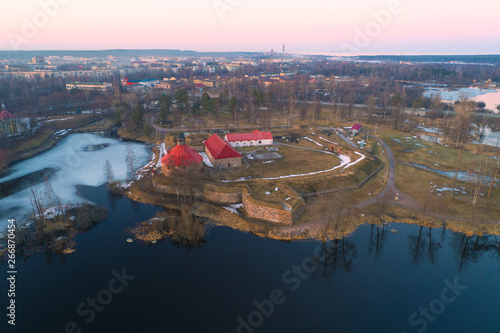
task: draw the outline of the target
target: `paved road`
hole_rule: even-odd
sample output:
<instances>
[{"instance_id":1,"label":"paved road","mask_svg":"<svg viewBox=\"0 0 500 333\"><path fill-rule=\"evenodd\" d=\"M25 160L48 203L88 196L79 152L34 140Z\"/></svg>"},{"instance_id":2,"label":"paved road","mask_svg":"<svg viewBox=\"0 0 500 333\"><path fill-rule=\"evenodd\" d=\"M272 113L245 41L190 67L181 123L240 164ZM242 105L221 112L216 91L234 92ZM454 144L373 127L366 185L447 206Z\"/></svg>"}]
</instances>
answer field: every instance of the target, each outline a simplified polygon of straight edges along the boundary
<instances>
[{"instance_id":1,"label":"paved road","mask_svg":"<svg viewBox=\"0 0 500 333\"><path fill-rule=\"evenodd\" d=\"M353 147L353 148L358 149L358 146L354 143L346 138L343 134L339 132L337 135L341 138L348 144Z\"/></svg>"}]
</instances>

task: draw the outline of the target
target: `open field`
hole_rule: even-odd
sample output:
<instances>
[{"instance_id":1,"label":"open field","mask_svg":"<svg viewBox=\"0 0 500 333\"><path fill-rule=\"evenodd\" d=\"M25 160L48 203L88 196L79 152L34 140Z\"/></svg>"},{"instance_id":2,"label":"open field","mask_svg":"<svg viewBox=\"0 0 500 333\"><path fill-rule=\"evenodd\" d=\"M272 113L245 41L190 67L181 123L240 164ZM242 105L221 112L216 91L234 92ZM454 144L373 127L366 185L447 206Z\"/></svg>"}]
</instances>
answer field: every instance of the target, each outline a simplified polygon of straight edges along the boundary
<instances>
[{"instance_id":1,"label":"open field","mask_svg":"<svg viewBox=\"0 0 500 333\"><path fill-rule=\"evenodd\" d=\"M99 114L81 114L77 115L72 115L58 116L50 117L41 124L45 127L49 127L57 130L74 128L78 128L90 123L103 119L103 115Z\"/></svg>"},{"instance_id":2,"label":"open field","mask_svg":"<svg viewBox=\"0 0 500 333\"><path fill-rule=\"evenodd\" d=\"M385 129L379 132L381 138L391 147L396 159L408 163L415 163L425 165L429 167L441 170L453 170L457 160L460 150L434 143L416 139L412 135L399 131ZM459 170L468 170L476 168L479 158L477 154L473 154L462 150L462 157Z\"/></svg>"},{"instance_id":3,"label":"open field","mask_svg":"<svg viewBox=\"0 0 500 333\"><path fill-rule=\"evenodd\" d=\"M312 176L304 177L300 179L292 179L286 182L299 193L305 193L316 192L336 188L340 188L357 185L364 179L378 168L383 163L378 159L371 161L367 158L365 161L353 166L347 170L330 174L323 174ZM365 183L365 190L367 185Z\"/></svg>"},{"instance_id":4,"label":"open field","mask_svg":"<svg viewBox=\"0 0 500 333\"><path fill-rule=\"evenodd\" d=\"M268 163L260 162L246 158L250 166L247 170L245 164L239 169L229 170L220 174L221 179L230 180L236 180L243 177L262 178L285 176L295 174L300 174L320 171L330 169L340 164L340 160L337 156L330 154L326 154L319 151L314 151L278 145L278 153L284 158L274 160L276 162Z\"/></svg>"},{"instance_id":5,"label":"open field","mask_svg":"<svg viewBox=\"0 0 500 333\"><path fill-rule=\"evenodd\" d=\"M472 216L472 203L471 184L457 181L456 187L461 191L452 196L451 191L454 181L451 179L398 163L397 164L397 172L396 185L400 190L409 194L424 206L427 205L427 210L436 213L447 216L467 219ZM490 221L498 221L500 216L500 190L496 189L492 190L490 198L486 199L490 187L484 186L481 190L481 194L478 200L477 210L474 216L474 220Z\"/></svg>"},{"instance_id":6,"label":"open field","mask_svg":"<svg viewBox=\"0 0 500 333\"><path fill-rule=\"evenodd\" d=\"M39 146L47 139L53 134L57 131L56 130L52 128L46 127L42 127L36 132L34 136L30 137L28 140L20 142L18 144L14 150L15 153L17 153L32 149L33 149Z\"/></svg>"}]
</instances>

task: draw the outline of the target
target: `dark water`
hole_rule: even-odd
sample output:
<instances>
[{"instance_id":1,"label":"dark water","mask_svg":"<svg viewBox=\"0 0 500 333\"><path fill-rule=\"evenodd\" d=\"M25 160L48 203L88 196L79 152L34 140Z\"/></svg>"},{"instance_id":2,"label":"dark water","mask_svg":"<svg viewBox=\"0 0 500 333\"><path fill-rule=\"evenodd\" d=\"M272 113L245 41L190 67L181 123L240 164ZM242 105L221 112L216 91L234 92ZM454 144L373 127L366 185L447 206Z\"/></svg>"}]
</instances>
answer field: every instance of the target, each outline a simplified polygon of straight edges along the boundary
<instances>
[{"instance_id":1,"label":"dark water","mask_svg":"<svg viewBox=\"0 0 500 333\"><path fill-rule=\"evenodd\" d=\"M107 220L87 233L77 237L78 251L70 255L41 255L17 261L17 319L15 328L7 325L5 313L1 317L0 332L133 332L237 332L239 316L247 323L239 332L418 332L500 332L499 316L500 312L499 285L500 280L499 241L494 237L468 237L445 230L395 224L385 228L363 226L346 240L323 244L316 242L281 242L263 239L227 228L212 228L207 231L205 245L195 248L183 247L168 241L150 246L126 242L125 228L152 216L158 208L121 199L111 202L105 187L95 188L86 187L80 190L82 195L110 208ZM96 295L108 304L96 311L92 321L88 305L81 306L82 316L77 313L77 306ZM0 307L6 311L6 265L2 262ZM125 282L125 288L114 277L112 270L121 271L135 278ZM418 314L413 317L413 327L409 322L409 316L431 305L432 309L426 316ZM268 316L257 313L254 301L259 302ZM313 254L321 259L312 272ZM272 291L276 304L272 312L269 301ZM459 288L449 291L456 278ZM256 328L248 326L248 316ZM390 233L391 227L398 230L398 234ZM110 282L117 294L110 293ZM79 328L67 325L72 320ZM321 254L327 250L327 259Z\"/></svg>"}]
</instances>

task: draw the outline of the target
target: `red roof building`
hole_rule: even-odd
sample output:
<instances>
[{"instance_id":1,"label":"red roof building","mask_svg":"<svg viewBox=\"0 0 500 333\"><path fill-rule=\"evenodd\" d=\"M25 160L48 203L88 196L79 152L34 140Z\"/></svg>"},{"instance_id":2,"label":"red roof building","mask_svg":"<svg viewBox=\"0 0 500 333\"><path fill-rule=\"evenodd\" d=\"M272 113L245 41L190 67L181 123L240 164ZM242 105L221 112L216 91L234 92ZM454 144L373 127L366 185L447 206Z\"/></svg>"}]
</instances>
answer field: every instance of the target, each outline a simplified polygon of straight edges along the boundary
<instances>
[{"instance_id":1,"label":"red roof building","mask_svg":"<svg viewBox=\"0 0 500 333\"><path fill-rule=\"evenodd\" d=\"M210 160L215 167L237 167L241 166L241 159L242 155L231 146L228 142L223 140L217 135L213 134L211 137L204 142L205 146L205 151Z\"/></svg>"},{"instance_id":2,"label":"red roof building","mask_svg":"<svg viewBox=\"0 0 500 333\"><path fill-rule=\"evenodd\" d=\"M351 130L354 130L359 131L361 129L362 125L360 124L356 124L352 126Z\"/></svg>"},{"instance_id":3,"label":"red roof building","mask_svg":"<svg viewBox=\"0 0 500 333\"><path fill-rule=\"evenodd\" d=\"M191 148L185 145L183 139L171 150L161 159L162 167L162 171L166 176L170 175L173 170L177 168L181 168L185 169L190 166L196 165L200 170L202 167L203 157Z\"/></svg>"},{"instance_id":4,"label":"red roof building","mask_svg":"<svg viewBox=\"0 0 500 333\"><path fill-rule=\"evenodd\" d=\"M273 137L271 132L263 132L256 130L250 133L245 133L228 134L224 137L233 147L250 146L264 146L273 145Z\"/></svg>"},{"instance_id":5,"label":"red roof building","mask_svg":"<svg viewBox=\"0 0 500 333\"><path fill-rule=\"evenodd\" d=\"M0 121L2 121L12 119L16 117L11 113L6 110L2 110L4 111L0 112Z\"/></svg>"}]
</instances>

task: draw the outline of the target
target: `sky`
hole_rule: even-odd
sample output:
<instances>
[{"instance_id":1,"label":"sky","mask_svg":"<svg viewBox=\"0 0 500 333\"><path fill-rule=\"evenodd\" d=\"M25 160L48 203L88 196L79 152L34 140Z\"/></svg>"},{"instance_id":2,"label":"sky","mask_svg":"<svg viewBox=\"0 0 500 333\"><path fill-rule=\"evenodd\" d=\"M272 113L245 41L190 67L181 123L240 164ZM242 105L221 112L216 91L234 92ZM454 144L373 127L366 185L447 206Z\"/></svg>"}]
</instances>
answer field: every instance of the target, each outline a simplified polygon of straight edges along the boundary
<instances>
[{"instance_id":1,"label":"sky","mask_svg":"<svg viewBox=\"0 0 500 333\"><path fill-rule=\"evenodd\" d=\"M124 48L129 49L175 49L205 51L268 51L273 49L281 52L283 43L289 53L332 54L500 54L500 1L488 0L357 0L353 1L325 0L91 0L36 0L4 1L0 5L0 50L87 50Z\"/></svg>"}]
</instances>

